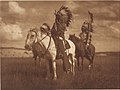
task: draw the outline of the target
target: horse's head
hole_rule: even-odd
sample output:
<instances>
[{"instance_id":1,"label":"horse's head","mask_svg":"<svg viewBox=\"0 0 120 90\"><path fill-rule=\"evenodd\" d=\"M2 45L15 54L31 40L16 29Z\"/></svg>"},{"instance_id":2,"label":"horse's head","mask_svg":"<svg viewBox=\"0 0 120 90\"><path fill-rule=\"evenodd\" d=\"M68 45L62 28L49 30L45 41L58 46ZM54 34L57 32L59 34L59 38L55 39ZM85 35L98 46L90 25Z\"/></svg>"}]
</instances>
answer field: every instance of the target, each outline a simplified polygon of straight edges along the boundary
<instances>
[{"instance_id":1,"label":"horse's head","mask_svg":"<svg viewBox=\"0 0 120 90\"><path fill-rule=\"evenodd\" d=\"M69 36L69 40L70 40L74 43L76 43L80 41L82 41L76 36L74 35L76 34L70 34Z\"/></svg>"},{"instance_id":2,"label":"horse's head","mask_svg":"<svg viewBox=\"0 0 120 90\"><path fill-rule=\"evenodd\" d=\"M69 41L70 39L73 43L75 40L75 34L70 34L69 37Z\"/></svg>"},{"instance_id":3,"label":"horse's head","mask_svg":"<svg viewBox=\"0 0 120 90\"><path fill-rule=\"evenodd\" d=\"M25 42L25 49L30 50L32 50L32 45L37 42L37 35L38 37L36 28L33 29L28 31L28 32Z\"/></svg>"}]
</instances>

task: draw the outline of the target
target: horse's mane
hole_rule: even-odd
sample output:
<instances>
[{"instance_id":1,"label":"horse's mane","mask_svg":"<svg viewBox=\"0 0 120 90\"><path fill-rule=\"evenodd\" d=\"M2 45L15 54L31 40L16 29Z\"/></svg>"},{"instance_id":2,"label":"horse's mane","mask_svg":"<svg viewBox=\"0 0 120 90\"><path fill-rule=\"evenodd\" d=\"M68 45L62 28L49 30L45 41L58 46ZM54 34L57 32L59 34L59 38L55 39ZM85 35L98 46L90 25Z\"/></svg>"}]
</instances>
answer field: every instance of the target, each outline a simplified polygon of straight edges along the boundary
<instances>
[{"instance_id":1,"label":"horse's mane","mask_svg":"<svg viewBox=\"0 0 120 90\"><path fill-rule=\"evenodd\" d=\"M76 34L72 35L71 35L74 41L74 43L82 43L83 41L78 37L74 35Z\"/></svg>"},{"instance_id":2,"label":"horse's mane","mask_svg":"<svg viewBox=\"0 0 120 90\"><path fill-rule=\"evenodd\" d=\"M74 35L75 41L78 42L82 42L82 40L78 37Z\"/></svg>"},{"instance_id":3,"label":"horse's mane","mask_svg":"<svg viewBox=\"0 0 120 90\"><path fill-rule=\"evenodd\" d=\"M38 31L38 29L36 27L31 29L28 31L32 31L37 33Z\"/></svg>"},{"instance_id":4,"label":"horse's mane","mask_svg":"<svg viewBox=\"0 0 120 90\"><path fill-rule=\"evenodd\" d=\"M30 29L29 32L35 32L37 36L40 31L37 27L34 28Z\"/></svg>"},{"instance_id":5,"label":"horse's mane","mask_svg":"<svg viewBox=\"0 0 120 90\"><path fill-rule=\"evenodd\" d=\"M74 36L76 40L76 41L80 41L81 39L76 36Z\"/></svg>"}]
</instances>

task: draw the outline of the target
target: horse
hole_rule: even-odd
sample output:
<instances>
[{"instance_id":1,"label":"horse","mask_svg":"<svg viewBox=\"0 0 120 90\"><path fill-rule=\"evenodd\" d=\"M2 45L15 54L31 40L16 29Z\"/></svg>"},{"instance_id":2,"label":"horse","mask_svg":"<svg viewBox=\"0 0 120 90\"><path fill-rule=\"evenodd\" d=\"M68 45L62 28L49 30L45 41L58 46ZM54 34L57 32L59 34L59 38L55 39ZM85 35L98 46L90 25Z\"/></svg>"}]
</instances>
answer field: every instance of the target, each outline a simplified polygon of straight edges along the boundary
<instances>
[{"instance_id":1,"label":"horse","mask_svg":"<svg viewBox=\"0 0 120 90\"><path fill-rule=\"evenodd\" d=\"M42 32L42 31L35 29L33 30L29 30L27 36L26 40L25 41L25 47L27 50L32 49L33 53L34 51L35 57L38 56L40 57L38 58L44 58L46 60L47 72L46 78L48 79L49 78L51 73L53 72L53 80L56 80L57 78L57 74L56 70L57 72L56 65L56 49L54 41L52 37L50 37L52 36L45 33ZM69 43L71 48L66 50L68 58L69 58L69 62L71 66L71 70L70 70L72 73L74 77L75 74L75 69L74 71L75 65L75 57L74 59L75 53L75 46L73 42L69 40L67 40Z\"/></svg>"},{"instance_id":2,"label":"horse","mask_svg":"<svg viewBox=\"0 0 120 90\"><path fill-rule=\"evenodd\" d=\"M26 43L27 42L28 42L26 38L25 42L25 49L29 51L32 51L34 60L35 60L35 67L37 63L37 56L39 59L39 65L41 65L41 54L40 56L41 52L42 51L38 51L42 49L42 47L38 42L36 43L34 42L30 44L30 45ZM34 38L34 33L32 36L32 33L29 33L35 30L36 29L38 28L34 28L32 29L29 31L28 30L27 38L32 38L30 39ZM29 54L27 52L24 53Z\"/></svg>"},{"instance_id":3,"label":"horse","mask_svg":"<svg viewBox=\"0 0 120 90\"><path fill-rule=\"evenodd\" d=\"M70 40L74 43L76 48L75 53L76 53L75 56L77 60L78 64L78 70L80 67L80 61L79 60L81 56L81 66L82 68L81 68L83 72L83 64L84 57L88 59L89 61L89 71L92 67L93 69L93 62L95 53L95 49L94 45L90 44L88 47L89 55L87 52L85 47L85 43L79 38L75 36L75 34L71 35L69 35L69 40Z\"/></svg>"}]
</instances>

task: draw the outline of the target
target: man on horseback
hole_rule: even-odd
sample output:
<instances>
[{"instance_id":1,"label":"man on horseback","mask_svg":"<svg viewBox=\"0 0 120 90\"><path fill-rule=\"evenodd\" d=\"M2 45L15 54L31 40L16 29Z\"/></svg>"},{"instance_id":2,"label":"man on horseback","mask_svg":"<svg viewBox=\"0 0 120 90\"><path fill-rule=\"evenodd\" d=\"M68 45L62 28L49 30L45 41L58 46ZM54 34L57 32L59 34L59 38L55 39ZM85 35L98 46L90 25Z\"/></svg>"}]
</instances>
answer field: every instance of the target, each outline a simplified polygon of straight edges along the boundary
<instances>
[{"instance_id":1,"label":"man on horseback","mask_svg":"<svg viewBox=\"0 0 120 90\"><path fill-rule=\"evenodd\" d=\"M49 36L51 33L49 25L47 23L43 23L43 24L40 28L40 30L44 33L45 33Z\"/></svg>"},{"instance_id":2,"label":"man on horseback","mask_svg":"<svg viewBox=\"0 0 120 90\"><path fill-rule=\"evenodd\" d=\"M88 21L86 20L83 24L81 30L82 31L79 35L82 40L85 44L87 53L89 54L88 48L91 43L91 41L93 29L92 25L93 21L93 14L88 11L88 12L90 16L90 20Z\"/></svg>"},{"instance_id":3,"label":"man on horseback","mask_svg":"<svg viewBox=\"0 0 120 90\"><path fill-rule=\"evenodd\" d=\"M66 27L68 27L71 21L72 17L71 11L67 9L69 8L62 6L57 13L56 11L55 13L55 17L56 15L55 22L53 25L52 30L51 28L51 33L55 43L57 51L57 57L55 58L59 58L58 59L62 57L63 59L63 67L64 71L69 71L70 67L69 61L67 56L66 49L69 49L70 47L68 43L65 39L65 35L64 37L65 31L67 31Z\"/></svg>"}]
</instances>

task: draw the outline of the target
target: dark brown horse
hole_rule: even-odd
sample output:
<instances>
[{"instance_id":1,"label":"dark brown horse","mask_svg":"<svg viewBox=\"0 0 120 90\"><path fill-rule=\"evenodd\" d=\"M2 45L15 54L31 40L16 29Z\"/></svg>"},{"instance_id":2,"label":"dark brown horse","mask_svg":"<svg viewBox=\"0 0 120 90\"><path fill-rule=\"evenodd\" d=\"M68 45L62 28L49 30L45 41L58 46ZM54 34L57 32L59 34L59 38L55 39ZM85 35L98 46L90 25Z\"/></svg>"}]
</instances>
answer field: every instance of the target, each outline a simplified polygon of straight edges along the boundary
<instances>
[{"instance_id":1,"label":"dark brown horse","mask_svg":"<svg viewBox=\"0 0 120 90\"><path fill-rule=\"evenodd\" d=\"M89 45L87 51L86 50L84 42L79 38L75 36L75 34L71 35L69 35L69 40L70 40L75 44L76 48L75 53L77 54L75 56L77 60L78 64L78 70L80 66L80 60L79 60L81 56L81 64L82 68L81 68L83 71L83 63L84 57L88 59L89 61L89 68L90 70L93 66L93 62L95 53L95 47L91 44ZM89 53L88 54L88 52L89 52Z\"/></svg>"}]
</instances>

